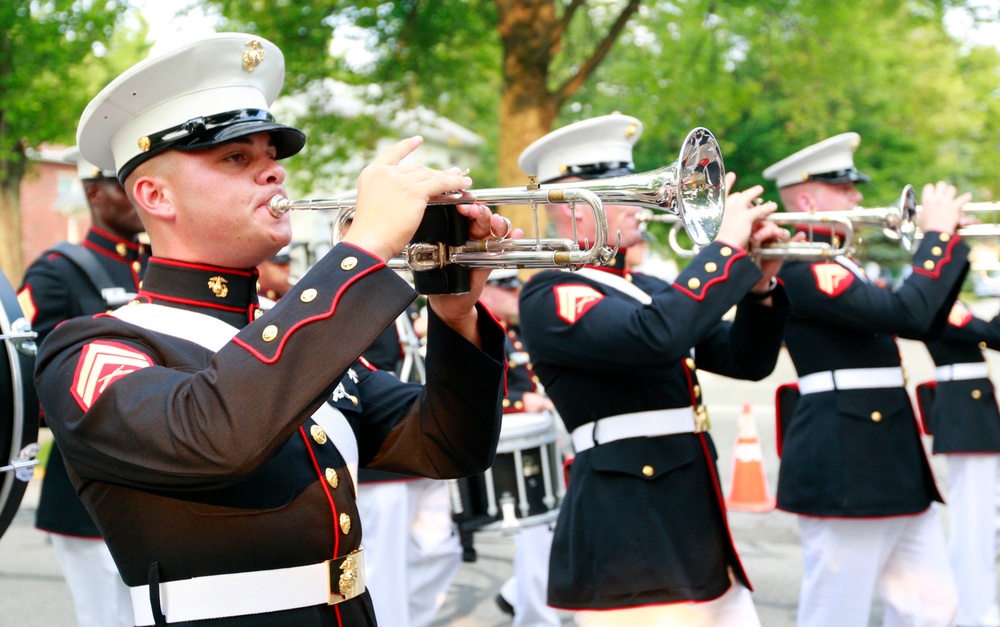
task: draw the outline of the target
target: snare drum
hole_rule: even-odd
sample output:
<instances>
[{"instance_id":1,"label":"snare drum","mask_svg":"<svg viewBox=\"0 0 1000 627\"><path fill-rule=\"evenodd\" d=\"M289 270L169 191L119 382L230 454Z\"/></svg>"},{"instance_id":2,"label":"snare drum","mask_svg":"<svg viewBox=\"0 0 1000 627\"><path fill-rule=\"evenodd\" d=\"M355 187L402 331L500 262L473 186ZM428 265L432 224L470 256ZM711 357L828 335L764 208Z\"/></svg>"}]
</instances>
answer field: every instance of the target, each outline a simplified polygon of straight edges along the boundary
<instances>
[{"instance_id":1,"label":"snare drum","mask_svg":"<svg viewBox=\"0 0 1000 627\"><path fill-rule=\"evenodd\" d=\"M561 457L557 447L555 417L551 412L537 413L513 413L504 415L494 465L484 473L450 483L454 518L463 531L477 531L498 530L514 532L521 526L537 525L554 521L558 514L558 507L565 493L565 486L561 477Z\"/></svg>"},{"instance_id":2,"label":"snare drum","mask_svg":"<svg viewBox=\"0 0 1000 627\"><path fill-rule=\"evenodd\" d=\"M0 355L0 537L12 522L33 472L33 466L36 462L39 407L32 378L34 362L35 345L30 325L24 317L13 289L2 273L0 273Z\"/></svg>"}]
</instances>

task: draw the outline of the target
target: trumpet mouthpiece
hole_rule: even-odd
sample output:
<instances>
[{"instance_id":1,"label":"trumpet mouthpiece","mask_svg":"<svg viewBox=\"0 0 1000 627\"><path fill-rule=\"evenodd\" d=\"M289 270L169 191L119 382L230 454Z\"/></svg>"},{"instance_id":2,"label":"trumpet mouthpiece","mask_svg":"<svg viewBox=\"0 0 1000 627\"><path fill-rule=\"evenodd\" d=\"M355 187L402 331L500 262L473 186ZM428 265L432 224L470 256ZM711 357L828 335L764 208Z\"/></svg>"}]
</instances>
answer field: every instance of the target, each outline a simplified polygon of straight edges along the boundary
<instances>
[{"instance_id":1,"label":"trumpet mouthpiece","mask_svg":"<svg viewBox=\"0 0 1000 627\"><path fill-rule=\"evenodd\" d=\"M289 210L290 201L279 194L275 194L268 202L267 205L268 210L275 218L279 218Z\"/></svg>"}]
</instances>

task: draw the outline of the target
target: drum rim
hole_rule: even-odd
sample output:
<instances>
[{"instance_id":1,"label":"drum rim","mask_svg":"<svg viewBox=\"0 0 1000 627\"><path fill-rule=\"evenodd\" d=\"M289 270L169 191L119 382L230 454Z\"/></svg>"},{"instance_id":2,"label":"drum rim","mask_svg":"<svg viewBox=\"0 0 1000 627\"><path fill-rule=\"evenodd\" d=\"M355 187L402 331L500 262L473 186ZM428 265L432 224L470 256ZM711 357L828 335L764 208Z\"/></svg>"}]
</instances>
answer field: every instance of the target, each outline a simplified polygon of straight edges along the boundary
<instances>
[{"instance_id":1,"label":"drum rim","mask_svg":"<svg viewBox=\"0 0 1000 627\"><path fill-rule=\"evenodd\" d=\"M33 437L37 440L37 425L33 430L27 424L29 417L26 404L28 397L35 398L33 387L29 390L22 368L33 372L34 360L19 351L14 341L5 338L3 342L10 374L12 393L12 421L9 453L0 465L6 465L18 457L19 453L32 443L26 442ZM19 479L17 471L0 472L0 537L4 534L10 522L6 517L12 520L27 488L28 481ZM25 319L12 287L3 275L0 279L0 333L5 335L13 333L16 321ZM12 320L9 312L16 312L20 316Z\"/></svg>"}]
</instances>

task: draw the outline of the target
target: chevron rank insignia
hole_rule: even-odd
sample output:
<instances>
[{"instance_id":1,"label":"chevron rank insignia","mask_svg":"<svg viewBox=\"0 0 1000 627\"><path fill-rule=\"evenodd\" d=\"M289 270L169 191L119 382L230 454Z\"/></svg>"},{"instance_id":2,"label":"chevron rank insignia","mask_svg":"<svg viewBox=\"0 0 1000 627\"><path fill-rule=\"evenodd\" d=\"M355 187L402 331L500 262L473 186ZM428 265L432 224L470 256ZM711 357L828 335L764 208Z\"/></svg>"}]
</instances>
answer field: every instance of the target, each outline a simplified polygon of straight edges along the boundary
<instances>
[{"instance_id":1,"label":"chevron rank insignia","mask_svg":"<svg viewBox=\"0 0 1000 627\"><path fill-rule=\"evenodd\" d=\"M953 326L961 328L967 325L972 320L973 315L966 307L963 303L956 301L951 310L948 317L948 323Z\"/></svg>"},{"instance_id":2,"label":"chevron rank insignia","mask_svg":"<svg viewBox=\"0 0 1000 627\"><path fill-rule=\"evenodd\" d=\"M71 391L81 409L86 412L109 385L115 381L139 369L154 365L150 357L140 351L119 343L99 340L86 345L78 361L77 369L72 385Z\"/></svg>"},{"instance_id":3,"label":"chevron rank insignia","mask_svg":"<svg viewBox=\"0 0 1000 627\"><path fill-rule=\"evenodd\" d=\"M848 269L839 264L832 262L815 263L811 267L816 280L817 289L821 292L831 297L835 298L845 291L853 282L854 278L854 274Z\"/></svg>"},{"instance_id":4,"label":"chevron rank insignia","mask_svg":"<svg viewBox=\"0 0 1000 627\"><path fill-rule=\"evenodd\" d=\"M579 319L591 308L604 298L603 294L588 286L576 284L577 285L559 285L554 288L558 316L571 325Z\"/></svg>"}]
</instances>

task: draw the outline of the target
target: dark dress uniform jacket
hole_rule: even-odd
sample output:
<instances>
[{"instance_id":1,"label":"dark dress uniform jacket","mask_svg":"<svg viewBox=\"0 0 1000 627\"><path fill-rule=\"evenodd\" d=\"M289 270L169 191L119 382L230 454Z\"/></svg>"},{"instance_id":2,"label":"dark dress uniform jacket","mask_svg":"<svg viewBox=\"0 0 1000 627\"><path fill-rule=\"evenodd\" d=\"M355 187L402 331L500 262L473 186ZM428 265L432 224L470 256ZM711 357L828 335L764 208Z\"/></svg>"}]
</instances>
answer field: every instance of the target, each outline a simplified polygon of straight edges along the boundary
<instances>
[{"instance_id":1,"label":"dark dress uniform jacket","mask_svg":"<svg viewBox=\"0 0 1000 627\"><path fill-rule=\"evenodd\" d=\"M575 273L553 271L536 274L521 292L521 330L535 370L569 431L601 418L642 411L690 407L701 402L695 366L733 378L758 380L770 374L777 360L788 307L781 288L775 290L775 308L742 299L762 274L744 251L713 242L699 254L672 284L643 274L628 274L632 283L652 298L648 306L619 290ZM603 443L577 454L571 468L567 494L560 509L551 552L548 594L550 606L572 609L607 609L721 597L730 586L729 568L739 582L750 587L728 531L713 442L707 433L683 433L657 437L638 437ZM734 322L721 321L724 314L739 302Z\"/></svg>"},{"instance_id":2,"label":"dark dress uniform jacket","mask_svg":"<svg viewBox=\"0 0 1000 627\"><path fill-rule=\"evenodd\" d=\"M989 377L975 379L940 381L936 383L932 407L923 407L929 431L934 435L933 453L1000 453L1000 418L994 386ZM924 342L936 366L947 366L955 364L986 363L983 348L1000 350L1000 315L988 321L975 317L960 303L956 303L944 332L940 338Z\"/></svg>"},{"instance_id":3,"label":"dark dress uniform jacket","mask_svg":"<svg viewBox=\"0 0 1000 627\"><path fill-rule=\"evenodd\" d=\"M941 500L921 442L910 398L905 387L830 390L803 395L784 427L777 504L780 509L805 515L840 517L874 517L913 514L926 510L932 500ZM966 272L968 248L958 237L934 232L926 234L913 258L913 272L895 292L870 283L849 259L784 263L780 275L794 305L784 340L799 377L819 372L843 369L902 367L895 336L921 340L941 332Z\"/></svg>"},{"instance_id":4,"label":"dark dress uniform jacket","mask_svg":"<svg viewBox=\"0 0 1000 627\"><path fill-rule=\"evenodd\" d=\"M37 332L39 345L58 324L70 318L105 313L107 306L99 291L77 265L57 252L50 251L40 256L28 269L18 295L22 307L31 318L32 329ZM40 529L65 535L96 538L100 536L98 529L83 505L70 482L59 446L53 443L48 460L36 517L36 526ZM132 294L137 293L147 254L144 246L134 241L125 241L93 226L87 234L82 244L117 286Z\"/></svg>"},{"instance_id":5,"label":"dark dress uniform jacket","mask_svg":"<svg viewBox=\"0 0 1000 627\"><path fill-rule=\"evenodd\" d=\"M188 340L138 327L108 315L71 320L52 332L39 354L36 379L54 435L63 447L74 483L104 535L126 584L133 586L195 577L317 564L349 553L363 545L353 483L342 453L311 416L327 402L342 411L356 440L359 465L444 478L478 473L491 464L498 439L503 370L503 333L487 314L480 312L481 351L431 315L428 386L402 383L389 374L370 370L356 360L364 349L414 298L414 292L379 260L347 244L337 245L282 300L256 321L256 270L233 270L152 259L139 297L153 303L207 314L242 329L216 353ZM199 622L214 625L375 625L369 594L338 604ZM148 362L148 367L122 367L113 356L126 355L130 364ZM101 383L92 393L79 385L92 379Z\"/></svg>"}]
</instances>

